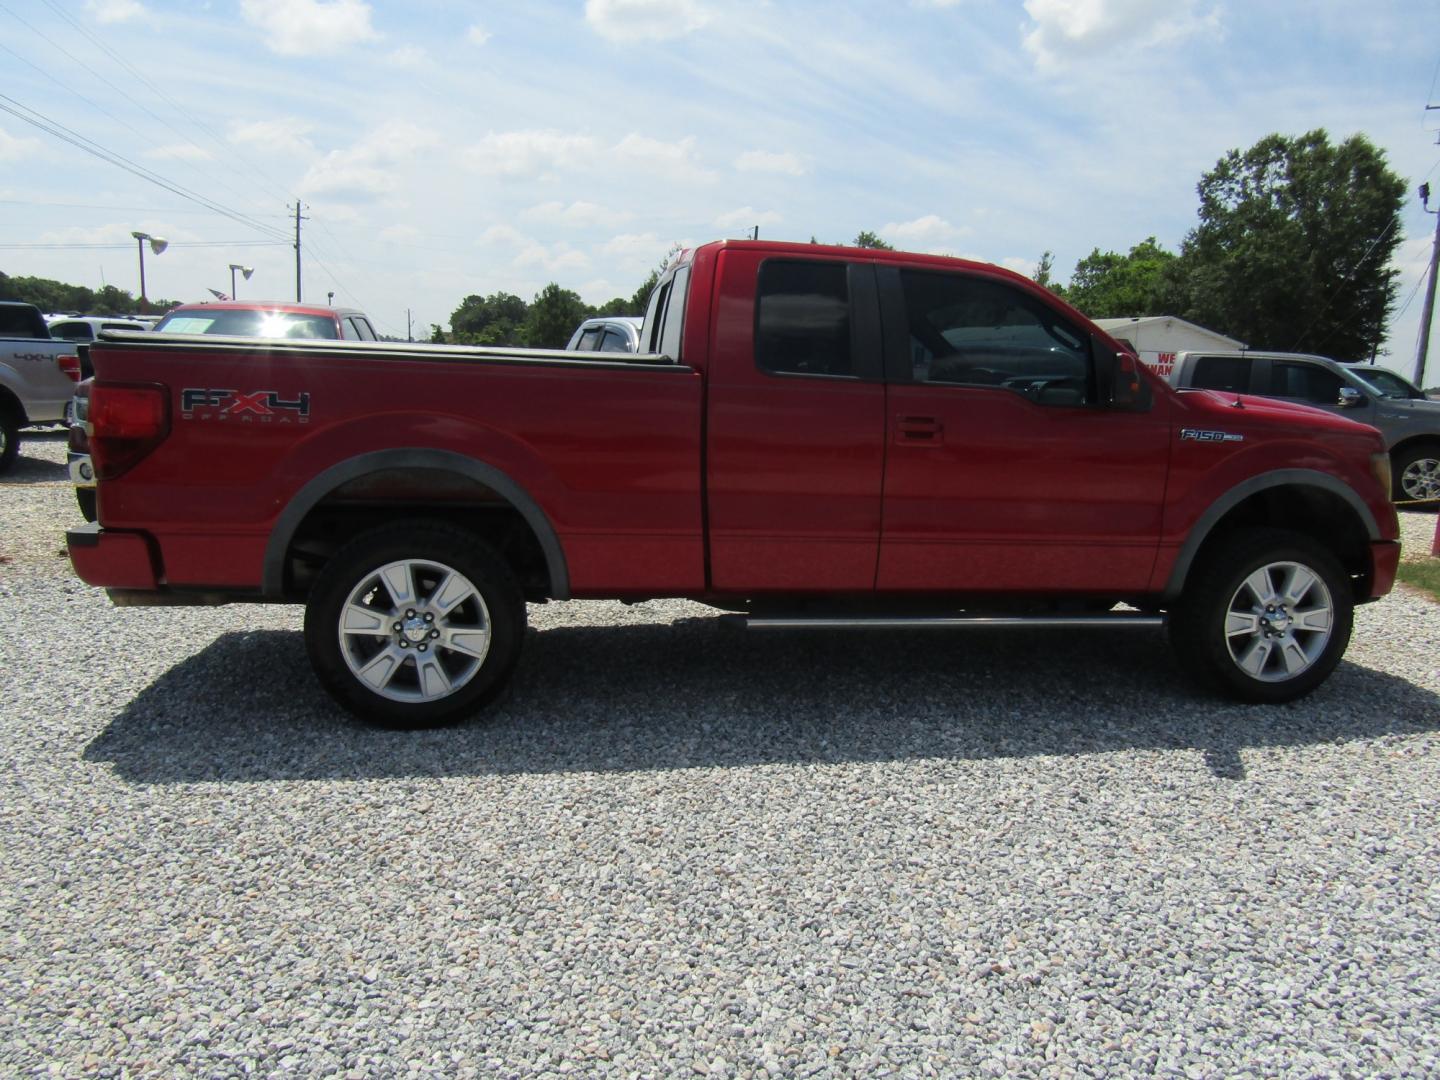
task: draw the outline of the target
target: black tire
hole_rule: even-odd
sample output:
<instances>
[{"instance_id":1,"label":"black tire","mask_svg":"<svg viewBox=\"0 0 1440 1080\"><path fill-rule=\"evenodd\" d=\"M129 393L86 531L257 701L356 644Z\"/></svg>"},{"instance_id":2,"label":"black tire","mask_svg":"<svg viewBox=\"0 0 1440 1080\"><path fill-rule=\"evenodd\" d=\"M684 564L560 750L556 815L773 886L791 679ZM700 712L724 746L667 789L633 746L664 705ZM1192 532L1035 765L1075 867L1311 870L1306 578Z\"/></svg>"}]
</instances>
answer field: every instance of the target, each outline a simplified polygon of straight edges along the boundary
<instances>
[{"instance_id":1,"label":"black tire","mask_svg":"<svg viewBox=\"0 0 1440 1080\"><path fill-rule=\"evenodd\" d=\"M1179 663L1196 681L1241 701L1272 704L1294 700L1314 690L1336 668L1349 642L1353 618L1353 596L1348 575L1330 552L1307 536L1282 529L1249 529L1218 540L1192 572L1180 602L1170 615L1170 638Z\"/></svg>"},{"instance_id":2,"label":"black tire","mask_svg":"<svg viewBox=\"0 0 1440 1080\"><path fill-rule=\"evenodd\" d=\"M82 515L87 522L93 522L97 520L97 494L95 488L80 488L76 487L76 498L78 506Z\"/></svg>"},{"instance_id":3,"label":"black tire","mask_svg":"<svg viewBox=\"0 0 1440 1080\"><path fill-rule=\"evenodd\" d=\"M0 401L0 474L6 473L13 465L18 454L20 442L20 429L19 418Z\"/></svg>"},{"instance_id":4,"label":"black tire","mask_svg":"<svg viewBox=\"0 0 1440 1080\"><path fill-rule=\"evenodd\" d=\"M1434 502L1440 499L1440 444L1424 444L1406 450L1395 457L1392 463L1392 499L1396 502Z\"/></svg>"},{"instance_id":5,"label":"black tire","mask_svg":"<svg viewBox=\"0 0 1440 1080\"><path fill-rule=\"evenodd\" d=\"M363 533L342 547L319 575L307 603L304 632L310 661L323 687L347 710L367 721L394 728L431 727L456 722L481 711L504 691L518 661L525 628L525 605L518 582L508 565L477 536L442 522L417 520L392 523Z\"/></svg>"}]
</instances>

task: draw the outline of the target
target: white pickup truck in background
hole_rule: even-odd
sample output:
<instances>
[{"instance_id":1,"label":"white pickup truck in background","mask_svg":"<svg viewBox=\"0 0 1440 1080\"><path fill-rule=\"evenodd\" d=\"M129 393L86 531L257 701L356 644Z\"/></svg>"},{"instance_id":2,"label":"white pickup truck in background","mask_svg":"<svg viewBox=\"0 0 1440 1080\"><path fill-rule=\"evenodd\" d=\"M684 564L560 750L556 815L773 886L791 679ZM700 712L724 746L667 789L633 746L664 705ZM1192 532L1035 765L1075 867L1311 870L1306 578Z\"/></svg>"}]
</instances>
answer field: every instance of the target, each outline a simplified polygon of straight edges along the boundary
<instances>
[{"instance_id":1,"label":"white pickup truck in background","mask_svg":"<svg viewBox=\"0 0 1440 1080\"><path fill-rule=\"evenodd\" d=\"M74 342L52 339L43 316L34 305L0 301L0 473L8 471L18 452L21 428L35 424L61 422L80 376L80 364Z\"/></svg>"}]
</instances>

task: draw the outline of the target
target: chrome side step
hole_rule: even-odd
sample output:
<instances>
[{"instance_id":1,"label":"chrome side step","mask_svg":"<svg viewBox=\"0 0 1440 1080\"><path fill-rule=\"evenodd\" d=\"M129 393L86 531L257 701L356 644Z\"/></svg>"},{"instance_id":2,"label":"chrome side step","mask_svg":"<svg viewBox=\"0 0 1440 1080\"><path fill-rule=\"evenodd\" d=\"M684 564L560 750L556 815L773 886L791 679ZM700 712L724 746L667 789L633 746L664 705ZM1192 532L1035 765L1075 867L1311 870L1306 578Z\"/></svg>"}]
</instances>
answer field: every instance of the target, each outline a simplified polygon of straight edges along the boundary
<instances>
[{"instance_id":1,"label":"chrome side step","mask_svg":"<svg viewBox=\"0 0 1440 1080\"><path fill-rule=\"evenodd\" d=\"M1112 614L1084 615L994 616L981 615L876 617L855 616L843 617L757 617L741 616L747 629L892 629L1045 628L1078 629L1104 627L1126 627L1161 628L1166 624L1166 616L1123 612Z\"/></svg>"}]
</instances>

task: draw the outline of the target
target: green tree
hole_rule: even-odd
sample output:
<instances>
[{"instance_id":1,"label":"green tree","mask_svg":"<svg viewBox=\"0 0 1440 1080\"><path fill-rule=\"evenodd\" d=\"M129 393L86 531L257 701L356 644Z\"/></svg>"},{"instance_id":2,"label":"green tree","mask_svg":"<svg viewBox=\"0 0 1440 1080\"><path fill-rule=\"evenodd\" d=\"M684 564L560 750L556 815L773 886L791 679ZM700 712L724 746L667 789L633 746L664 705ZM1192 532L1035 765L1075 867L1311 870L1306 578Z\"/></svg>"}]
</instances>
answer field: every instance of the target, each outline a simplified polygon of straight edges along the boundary
<instances>
[{"instance_id":1,"label":"green tree","mask_svg":"<svg viewBox=\"0 0 1440 1080\"><path fill-rule=\"evenodd\" d=\"M486 297L467 295L451 316L452 338L458 343L494 346L518 345L522 343L528 310L526 303L519 297L508 293L498 292Z\"/></svg>"},{"instance_id":2,"label":"green tree","mask_svg":"<svg viewBox=\"0 0 1440 1080\"><path fill-rule=\"evenodd\" d=\"M1176 279L1184 290L1184 316L1260 348L1314 351L1351 359L1370 355L1383 338L1395 297L1397 272L1389 264L1402 238L1399 217L1405 182L1388 168L1383 152L1360 134L1333 146L1323 129L1292 138L1271 134L1244 152L1232 149L1198 183L1200 224L1184 239Z\"/></svg>"},{"instance_id":3,"label":"green tree","mask_svg":"<svg viewBox=\"0 0 1440 1080\"><path fill-rule=\"evenodd\" d=\"M1065 288L1053 277L1054 257L1051 251L1047 250L1042 254L1032 279L1038 284L1061 296L1065 295Z\"/></svg>"},{"instance_id":4,"label":"green tree","mask_svg":"<svg viewBox=\"0 0 1440 1080\"><path fill-rule=\"evenodd\" d=\"M851 243L852 247L886 250L895 250L893 246L871 231L860 231Z\"/></svg>"},{"instance_id":5,"label":"green tree","mask_svg":"<svg viewBox=\"0 0 1440 1080\"><path fill-rule=\"evenodd\" d=\"M1153 236L1132 247L1127 255L1093 249L1090 255L1079 261L1064 294L1068 301L1091 318L1111 318L1175 313L1172 308L1179 302L1170 270L1178 256L1161 247Z\"/></svg>"},{"instance_id":6,"label":"green tree","mask_svg":"<svg viewBox=\"0 0 1440 1080\"><path fill-rule=\"evenodd\" d=\"M529 308L523 331L524 344L533 348L563 349L579 323L590 316L590 310L577 293L561 288L558 284L550 283L536 295Z\"/></svg>"}]
</instances>

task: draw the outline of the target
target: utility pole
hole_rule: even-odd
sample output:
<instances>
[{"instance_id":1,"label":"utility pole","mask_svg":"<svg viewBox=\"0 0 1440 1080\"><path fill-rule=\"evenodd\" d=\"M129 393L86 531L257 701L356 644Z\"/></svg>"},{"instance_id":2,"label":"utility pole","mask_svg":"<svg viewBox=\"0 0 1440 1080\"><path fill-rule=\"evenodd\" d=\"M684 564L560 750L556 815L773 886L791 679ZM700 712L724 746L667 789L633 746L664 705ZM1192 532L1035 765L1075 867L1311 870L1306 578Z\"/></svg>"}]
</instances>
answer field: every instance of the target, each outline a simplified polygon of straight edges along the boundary
<instances>
[{"instance_id":1,"label":"utility pole","mask_svg":"<svg viewBox=\"0 0 1440 1080\"><path fill-rule=\"evenodd\" d=\"M302 205L298 197L295 207L295 237L294 244L296 263L296 303L302 302L301 238L301 221L309 219L301 217Z\"/></svg>"},{"instance_id":2,"label":"utility pole","mask_svg":"<svg viewBox=\"0 0 1440 1080\"><path fill-rule=\"evenodd\" d=\"M1420 334L1413 381L1417 387L1424 389L1424 383L1430 333L1436 291L1437 265L1440 261L1440 209L1431 212L1428 205L1430 190L1428 182L1420 186L1420 193L1425 211L1436 215L1436 229L1429 267L1429 276L1421 319Z\"/></svg>"},{"instance_id":3,"label":"utility pole","mask_svg":"<svg viewBox=\"0 0 1440 1080\"><path fill-rule=\"evenodd\" d=\"M414 342L413 333L413 324L412 320L411 309L407 308L407 342Z\"/></svg>"}]
</instances>

